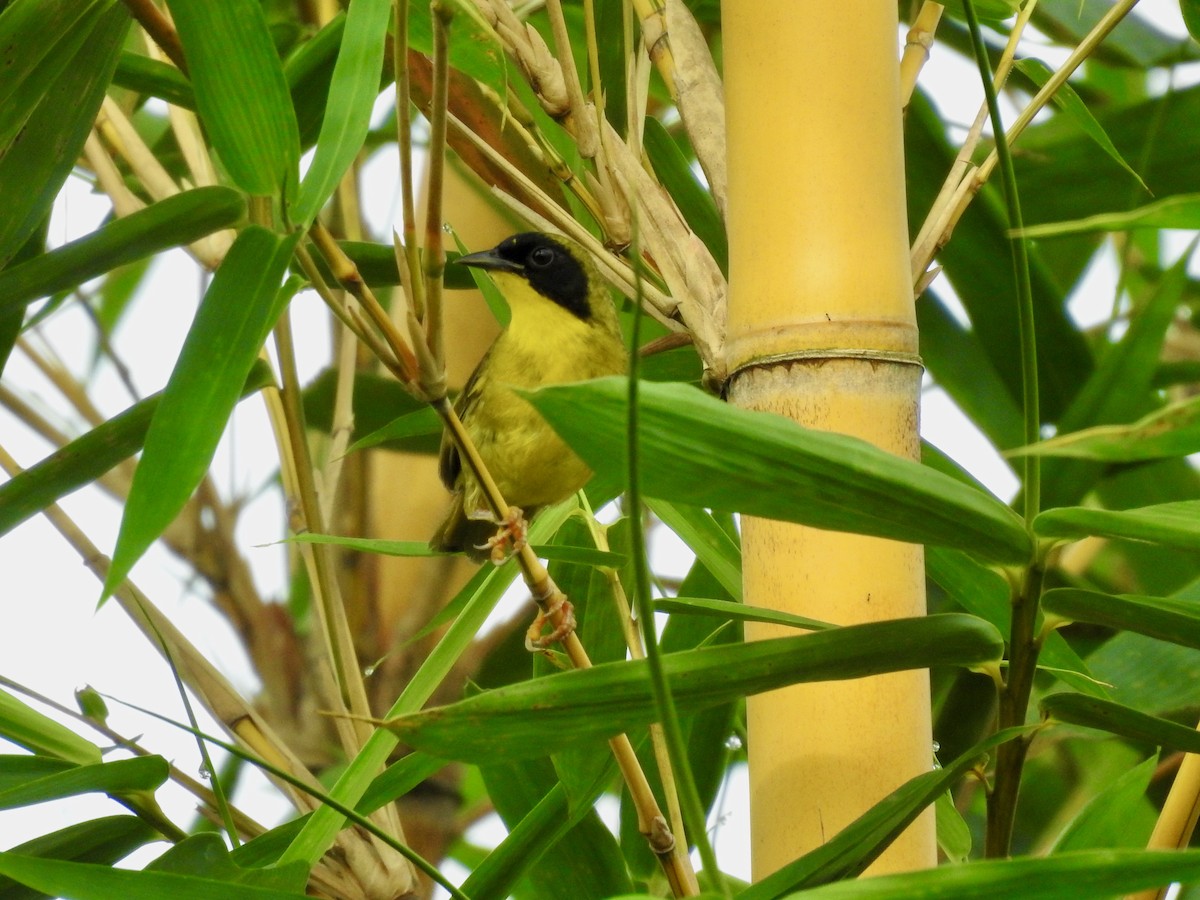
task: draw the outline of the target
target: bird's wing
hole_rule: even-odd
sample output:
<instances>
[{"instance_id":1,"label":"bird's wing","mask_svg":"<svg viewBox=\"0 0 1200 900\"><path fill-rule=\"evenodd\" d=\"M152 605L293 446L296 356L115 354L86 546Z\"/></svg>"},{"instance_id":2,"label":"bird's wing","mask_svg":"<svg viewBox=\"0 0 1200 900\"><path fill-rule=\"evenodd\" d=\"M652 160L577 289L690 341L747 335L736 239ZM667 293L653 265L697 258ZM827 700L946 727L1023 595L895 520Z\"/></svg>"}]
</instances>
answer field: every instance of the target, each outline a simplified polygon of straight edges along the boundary
<instances>
[{"instance_id":1,"label":"bird's wing","mask_svg":"<svg viewBox=\"0 0 1200 900\"><path fill-rule=\"evenodd\" d=\"M457 446L447 431L443 430L439 453L439 475L444 485L450 490L455 490L459 487L457 483L462 470L462 463ZM455 401L454 407L460 421L467 422L471 409L481 393L480 374L485 368L492 351L490 347L471 375Z\"/></svg>"}]
</instances>

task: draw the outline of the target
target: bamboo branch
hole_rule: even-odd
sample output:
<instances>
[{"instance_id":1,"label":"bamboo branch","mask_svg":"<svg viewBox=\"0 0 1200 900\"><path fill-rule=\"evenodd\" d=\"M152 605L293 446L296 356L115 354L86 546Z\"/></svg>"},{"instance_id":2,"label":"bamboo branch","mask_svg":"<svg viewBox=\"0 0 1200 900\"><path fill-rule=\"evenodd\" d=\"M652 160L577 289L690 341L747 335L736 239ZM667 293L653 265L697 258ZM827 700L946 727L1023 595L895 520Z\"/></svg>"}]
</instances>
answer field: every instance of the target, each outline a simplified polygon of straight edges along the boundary
<instances>
[{"instance_id":1,"label":"bamboo branch","mask_svg":"<svg viewBox=\"0 0 1200 900\"><path fill-rule=\"evenodd\" d=\"M932 0L925 0L906 37L905 47L900 66L900 75L902 108L907 110L921 70L928 61L938 25L945 6Z\"/></svg>"}]
</instances>

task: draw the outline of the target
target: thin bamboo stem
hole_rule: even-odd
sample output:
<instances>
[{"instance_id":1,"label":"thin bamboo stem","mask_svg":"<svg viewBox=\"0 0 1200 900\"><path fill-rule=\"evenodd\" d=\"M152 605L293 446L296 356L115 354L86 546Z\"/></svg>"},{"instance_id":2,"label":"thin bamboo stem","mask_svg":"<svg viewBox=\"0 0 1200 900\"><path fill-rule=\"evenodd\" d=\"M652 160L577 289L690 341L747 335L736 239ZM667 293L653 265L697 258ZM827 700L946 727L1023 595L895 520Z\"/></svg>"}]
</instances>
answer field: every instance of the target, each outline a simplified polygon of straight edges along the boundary
<instances>
[{"instance_id":1,"label":"thin bamboo stem","mask_svg":"<svg viewBox=\"0 0 1200 900\"><path fill-rule=\"evenodd\" d=\"M1036 626L1043 579L1042 560L1035 560L1025 572L1012 606L1008 676L999 701L999 726L1003 728L1024 725L1040 647ZM1040 415L1034 311L1027 248L1023 237L1015 236L1011 244L1017 287L1017 303L1022 371L1024 438L1028 445L1040 440ZM995 780L988 804L987 856L1006 857L1010 850L1022 770L1029 743L1021 739L998 748ZM1009 227L1019 234L1022 224L1018 189L987 56L972 0L964 0L964 7L990 115L996 132L996 148L1000 162ZM1030 528L1040 508L1040 459L1034 454L1023 459L1024 518Z\"/></svg>"},{"instance_id":2,"label":"thin bamboo stem","mask_svg":"<svg viewBox=\"0 0 1200 900\"><path fill-rule=\"evenodd\" d=\"M179 37L173 25L151 0L124 0L134 17L147 33L171 60L185 75L189 72Z\"/></svg>"},{"instance_id":3,"label":"thin bamboo stem","mask_svg":"<svg viewBox=\"0 0 1200 900\"><path fill-rule=\"evenodd\" d=\"M430 106L430 139L427 157L427 182L428 194L423 252L426 317L424 334L418 331L409 334L413 345L427 347L429 364L420 368L422 385L427 396L442 396L446 391L443 304L443 279L445 260L442 201L445 166L449 72L447 31L451 15L447 6L439 0L432 0L431 9L433 32L432 82ZM415 310L414 303L408 307Z\"/></svg>"},{"instance_id":4,"label":"thin bamboo stem","mask_svg":"<svg viewBox=\"0 0 1200 900\"><path fill-rule=\"evenodd\" d=\"M662 724L650 723L649 730L652 748L663 789L671 831L678 836L686 834L673 767ZM635 660L644 660L646 656L644 644L617 569L604 566L601 570L609 584L631 658ZM596 521L590 509L586 509L588 526L597 549L607 552L611 549L607 537L607 529ZM686 871L689 876L686 880L687 893L681 896L693 896L699 892L699 886L689 860L685 862L681 859L675 866L677 871ZM687 856L677 841L671 852ZM643 818L643 811L639 808L639 823ZM653 818L652 814L645 816L647 822Z\"/></svg>"},{"instance_id":5,"label":"thin bamboo stem","mask_svg":"<svg viewBox=\"0 0 1200 900\"><path fill-rule=\"evenodd\" d=\"M944 10L944 6L931 0L925 0L917 16L907 34L905 46L900 65L900 88L903 108L907 109L921 70L928 61L938 25Z\"/></svg>"},{"instance_id":6,"label":"thin bamboo stem","mask_svg":"<svg viewBox=\"0 0 1200 900\"><path fill-rule=\"evenodd\" d=\"M396 247L398 269L402 276L407 272L407 279L402 279L407 296L418 321L424 318L424 300L423 283L420 277L420 258L416 241L415 195L412 162L412 127L409 115L411 107L411 79L408 66L408 0L393 0L393 14L396 25L393 46L393 61L396 90L396 111L399 164L399 180L401 191L402 239Z\"/></svg>"}]
</instances>

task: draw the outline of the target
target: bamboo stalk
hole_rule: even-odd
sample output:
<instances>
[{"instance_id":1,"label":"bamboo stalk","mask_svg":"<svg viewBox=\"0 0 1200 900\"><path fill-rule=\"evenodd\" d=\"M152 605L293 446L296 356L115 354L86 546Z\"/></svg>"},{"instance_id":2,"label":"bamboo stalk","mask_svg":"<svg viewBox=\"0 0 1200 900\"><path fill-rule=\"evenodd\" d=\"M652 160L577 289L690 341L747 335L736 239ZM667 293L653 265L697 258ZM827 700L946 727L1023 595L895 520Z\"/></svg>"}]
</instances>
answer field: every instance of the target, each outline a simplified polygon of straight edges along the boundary
<instances>
[{"instance_id":1,"label":"bamboo stalk","mask_svg":"<svg viewBox=\"0 0 1200 900\"><path fill-rule=\"evenodd\" d=\"M919 360L907 249L898 67L895 62L896 6L861 0L846 3L766 6L741 0L725 0L722 7L730 172L730 295L727 351L730 370L728 396L735 405L781 413L809 427L854 435L911 460L918 457ZM823 843L909 778L929 770L932 760L928 674L914 671L836 683L800 685L747 699L753 868L756 880ZM919 546L743 517L743 579L746 602L846 625L924 613L923 553ZM892 843L867 872L893 872L933 866L937 860L933 814L929 809ZM782 627L747 622L747 640L784 634ZM789 97L789 115L779 117L775 97Z\"/></svg>"}]
</instances>

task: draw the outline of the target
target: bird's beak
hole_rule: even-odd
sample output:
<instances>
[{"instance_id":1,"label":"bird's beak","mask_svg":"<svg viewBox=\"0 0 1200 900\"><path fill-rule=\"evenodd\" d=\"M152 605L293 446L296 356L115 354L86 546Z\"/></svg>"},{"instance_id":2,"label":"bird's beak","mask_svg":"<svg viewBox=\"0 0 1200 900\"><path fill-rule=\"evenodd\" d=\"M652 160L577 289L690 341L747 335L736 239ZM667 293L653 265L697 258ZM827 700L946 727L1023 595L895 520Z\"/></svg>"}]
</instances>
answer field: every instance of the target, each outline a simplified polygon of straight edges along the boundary
<instances>
[{"instance_id":1,"label":"bird's beak","mask_svg":"<svg viewBox=\"0 0 1200 900\"><path fill-rule=\"evenodd\" d=\"M487 250L461 256L454 262L458 264L493 271L504 271L518 273L523 271L522 267L517 263L499 256L494 249Z\"/></svg>"}]
</instances>

